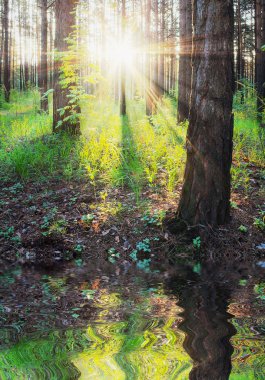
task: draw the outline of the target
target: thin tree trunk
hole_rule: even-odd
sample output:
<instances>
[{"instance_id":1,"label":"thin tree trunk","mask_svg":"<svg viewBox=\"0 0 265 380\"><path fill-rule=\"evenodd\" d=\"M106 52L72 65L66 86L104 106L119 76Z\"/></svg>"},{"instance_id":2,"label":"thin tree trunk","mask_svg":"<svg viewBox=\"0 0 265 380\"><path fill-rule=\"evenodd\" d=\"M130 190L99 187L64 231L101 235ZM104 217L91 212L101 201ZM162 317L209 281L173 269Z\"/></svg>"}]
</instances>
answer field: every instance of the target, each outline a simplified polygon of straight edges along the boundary
<instances>
[{"instance_id":1,"label":"thin tree trunk","mask_svg":"<svg viewBox=\"0 0 265 380\"><path fill-rule=\"evenodd\" d=\"M4 13L3 18L4 38L4 76L3 81L5 93L5 99L8 103L10 100L11 78L9 53L9 0L4 0Z\"/></svg>"},{"instance_id":2,"label":"thin tree trunk","mask_svg":"<svg viewBox=\"0 0 265 380\"><path fill-rule=\"evenodd\" d=\"M151 0L147 0L146 7L146 90L145 88L146 96L146 115L151 117L152 113L152 93L151 72L151 50L150 52L151 44Z\"/></svg>"},{"instance_id":3,"label":"thin tree trunk","mask_svg":"<svg viewBox=\"0 0 265 380\"><path fill-rule=\"evenodd\" d=\"M159 85L159 94L161 98L164 94L165 92L165 1L161 1L161 22L160 39L159 66L159 77L158 81Z\"/></svg>"},{"instance_id":4,"label":"thin tree trunk","mask_svg":"<svg viewBox=\"0 0 265 380\"><path fill-rule=\"evenodd\" d=\"M120 109L120 114L123 116L127 115L126 114L126 77L125 62L121 62L121 90ZM122 0L122 38L124 38L125 32L126 12L126 4L125 0Z\"/></svg>"},{"instance_id":5,"label":"thin tree trunk","mask_svg":"<svg viewBox=\"0 0 265 380\"><path fill-rule=\"evenodd\" d=\"M53 109L53 132L66 131L74 135L78 135L80 132L80 124L78 120L74 125L68 120L63 120L70 115L67 109L62 117L60 114L60 109L65 109L69 104L69 100L68 98L69 92L68 88L62 88L60 83L61 59L57 59L55 63L54 86ZM62 53L66 52L68 49L68 45L66 40L73 30L73 26L75 25L75 14L76 0L71 0L67 1L63 0L57 0L55 4L56 31L55 44L55 48L57 52Z\"/></svg>"},{"instance_id":6,"label":"thin tree trunk","mask_svg":"<svg viewBox=\"0 0 265 380\"><path fill-rule=\"evenodd\" d=\"M256 61L255 63L256 71L257 101L257 119L259 123L262 123L262 114L264 110L265 94L265 52L260 49L265 43L265 0L256 0L255 4L255 8L256 16L255 14L256 24Z\"/></svg>"},{"instance_id":7,"label":"thin tree trunk","mask_svg":"<svg viewBox=\"0 0 265 380\"><path fill-rule=\"evenodd\" d=\"M48 86L48 17L47 13L48 5L48 0L42 0L41 3L41 52L40 75L39 82L41 93L41 110L48 113L48 96L44 94L47 92Z\"/></svg>"}]
</instances>

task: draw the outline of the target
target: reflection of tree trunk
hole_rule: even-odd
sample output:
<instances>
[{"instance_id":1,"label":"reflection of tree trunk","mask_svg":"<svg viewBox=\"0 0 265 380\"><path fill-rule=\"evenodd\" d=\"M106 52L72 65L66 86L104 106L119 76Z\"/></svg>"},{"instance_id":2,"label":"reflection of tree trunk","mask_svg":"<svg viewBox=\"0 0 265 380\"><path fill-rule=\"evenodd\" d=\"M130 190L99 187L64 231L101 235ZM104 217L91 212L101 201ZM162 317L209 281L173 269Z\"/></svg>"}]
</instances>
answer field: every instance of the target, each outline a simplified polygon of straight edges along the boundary
<instances>
[{"instance_id":1,"label":"reflection of tree trunk","mask_svg":"<svg viewBox=\"0 0 265 380\"><path fill-rule=\"evenodd\" d=\"M194 362L194 366L190 374L190 380L224 380L228 379L231 371L231 357L233 350L230 339L236 332L232 324L228 322L229 316L227 309L230 292L214 278L214 268L206 266L201 276L196 278L191 269L186 269L184 282L185 284L182 290L176 292L181 295L179 304L184 310L182 315L184 320L180 326L180 329L185 332L186 336L184 343L184 347L187 352ZM174 279L171 283L172 288L179 287L179 279ZM194 279L193 285L187 285L187 279Z\"/></svg>"}]
</instances>

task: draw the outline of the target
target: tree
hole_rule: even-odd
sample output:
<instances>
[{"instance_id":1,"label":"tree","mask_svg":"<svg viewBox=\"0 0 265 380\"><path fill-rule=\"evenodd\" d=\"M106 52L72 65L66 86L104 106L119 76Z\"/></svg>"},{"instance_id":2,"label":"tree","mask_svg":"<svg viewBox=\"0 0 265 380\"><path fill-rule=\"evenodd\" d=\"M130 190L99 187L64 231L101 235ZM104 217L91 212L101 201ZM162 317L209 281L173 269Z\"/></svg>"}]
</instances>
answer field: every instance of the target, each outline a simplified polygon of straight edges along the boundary
<instances>
[{"instance_id":1,"label":"tree","mask_svg":"<svg viewBox=\"0 0 265 380\"><path fill-rule=\"evenodd\" d=\"M47 13L48 9L48 0L41 0L41 53L40 72L39 85L41 92L41 108L44 112L48 112L48 99L47 95L45 95L48 89L48 17Z\"/></svg>"},{"instance_id":2,"label":"tree","mask_svg":"<svg viewBox=\"0 0 265 380\"><path fill-rule=\"evenodd\" d=\"M180 22L179 26L180 30L180 52L179 67L178 90L178 121L181 122L188 119L189 115L189 109L191 86L191 79L192 75L191 66L192 40L192 5L191 0L180 0Z\"/></svg>"},{"instance_id":3,"label":"tree","mask_svg":"<svg viewBox=\"0 0 265 380\"><path fill-rule=\"evenodd\" d=\"M59 55L59 56L55 64L54 84L53 111L53 132L61 131L61 130L70 132L72 134L80 134L80 125L79 121L76 117L74 123L73 123L70 112L67 108L69 105L70 86L75 84L69 83L66 87L62 85L60 79L61 67L62 67L64 55L68 49L67 39L73 31L75 24L75 14L76 0L56 0L55 5L56 32L55 39L55 48ZM75 106L71 103L71 110ZM76 111L78 111L78 106L76 106Z\"/></svg>"},{"instance_id":4,"label":"tree","mask_svg":"<svg viewBox=\"0 0 265 380\"><path fill-rule=\"evenodd\" d=\"M243 80L244 74L244 68L243 49L243 37L242 30L241 11L241 0L238 0L237 9L237 78L238 84L237 86L240 90L241 86L240 87L239 82Z\"/></svg>"},{"instance_id":5,"label":"tree","mask_svg":"<svg viewBox=\"0 0 265 380\"><path fill-rule=\"evenodd\" d=\"M162 1L161 4L160 15L161 19L160 38L159 59L159 68L158 79L159 97L163 96L165 92L165 40L166 22L165 17L166 19L166 6L165 1Z\"/></svg>"},{"instance_id":6,"label":"tree","mask_svg":"<svg viewBox=\"0 0 265 380\"><path fill-rule=\"evenodd\" d=\"M256 33L256 60L255 64L257 93L257 108L258 122L261 123L262 121L262 113L264 109L265 95L265 51L263 51L261 47L265 45L265 0L255 0L255 13L256 27L255 25Z\"/></svg>"},{"instance_id":7,"label":"tree","mask_svg":"<svg viewBox=\"0 0 265 380\"><path fill-rule=\"evenodd\" d=\"M153 97L151 78L151 50L150 52L151 46L151 0L147 0L146 5L146 97L146 114L147 116L151 116L153 112L153 100L152 95Z\"/></svg>"},{"instance_id":8,"label":"tree","mask_svg":"<svg viewBox=\"0 0 265 380\"><path fill-rule=\"evenodd\" d=\"M120 114L123 116L127 115L126 114L126 78L125 61L121 62L121 85L120 104ZM122 0L122 12L121 29L122 37L120 38L124 39L125 32L126 12L126 0Z\"/></svg>"},{"instance_id":9,"label":"tree","mask_svg":"<svg viewBox=\"0 0 265 380\"><path fill-rule=\"evenodd\" d=\"M177 216L192 226L199 225L214 227L228 222L230 214L230 173L232 158L233 117L232 110L234 81L233 62L233 29L234 17L232 0L196 0L193 11L194 29L192 62L193 68L192 93L190 117L190 122L187 135L187 161L182 192Z\"/></svg>"},{"instance_id":10,"label":"tree","mask_svg":"<svg viewBox=\"0 0 265 380\"><path fill-rule=\"evenodd\" d=\"M4 0L3 5L3 19L4 41L4 76L3 81L5 93L5 99L8 103L10 99L11 79L10 62L9 53L9 0Z\"/></svg>"}]
</instances>

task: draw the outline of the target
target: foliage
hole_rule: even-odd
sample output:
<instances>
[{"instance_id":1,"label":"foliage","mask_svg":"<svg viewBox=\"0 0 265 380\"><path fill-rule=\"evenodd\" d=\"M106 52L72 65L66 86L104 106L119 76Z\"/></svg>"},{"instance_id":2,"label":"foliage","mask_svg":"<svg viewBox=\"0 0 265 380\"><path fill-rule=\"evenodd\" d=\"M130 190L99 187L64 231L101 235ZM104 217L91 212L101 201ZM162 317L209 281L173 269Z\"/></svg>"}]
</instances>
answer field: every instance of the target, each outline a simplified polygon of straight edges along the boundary
<instances>
[{"instance_id":1,"label":"foliage","mask_svg":"<svg viewBox=\"0 0 265 380\"><path fill-rule=\"evenodd\" d=\"M56 52L55 59L60 62L60 85L62 89L67 89L68 93L67 95L68 103L64 108L58 109L61 118L57 124L58 128L66 123L74 126L80 119L82 115L81 112L81 105L83 101L93 98L93 96L88 94L85 90L85 85L90 84L96 84L101 78L99 71L96 65L92 64L87 65L88 59L88 53L86 48L78 43L79 36L76 30L67 38L68 49L64 52ZM91 73L88 75L80 75L84 66ZM46 97L49 93L50 89L45 95Z\"/></svg>"},{"instance_id":2,"label":"foliage","mask_svg":"<svg viewBox=\"0 0 265 380\"><path fill-rule=\"evenodd\" d=\"M199 236L194 239L193 240L193 245L195 249L200 250L202 242L201 243L201 239Z\"/></svg>"},{"instance_id":3,"label":"foliage","mask_svg":"<svg viewBox=\"0 0 265 380\"><path fill-rule=\"evenodd\" d=\"M36 112L35 104L39 102L38 92L28 91L20 96L13 91L9 111L1 110L0 139L0 171L2 180L31 180L36 178L45 180L47 177L62 178L69 180L84 177L96 188L102 183L108 187L117 186L128 186L138 195L145 184L153 188L160 187L173 191L182 179L186 156L185 143L186 125L176 125L176 105L172 99L166 97L161 103L157 114L152 117L151 124L145 116L145 104L140 100L128 102L128 118L119 118L118 107L108 98L99 100L94 97L80 99L83 116L81 122L82 138L73 140L67 135L63 134L51 135L51 116ZM246 93L245 105L241 105L238 94L235 98L234 164L232 170L233 188L247 190L251 187L250 178L251 170L249 162L262 167L264 160L264 150L259 127L255 120L255 100L252 88ZM164 215L143 215L147 225L160 224Z\"/></svg>"},{"instance_id":4,"label":"foliage","mask_svg":"<svg viewBox=\"0 0 265 380\"><path fill-rule=\"evenodd\" d=\"M242 225L238 228L239 230L239 231L245 234L248 232L248 228L246 226Z\"/></svg>"},{"instance_id":5,"label":"foliage","mask_svg":"<svg viewBox=\"0 0 265 380\"><path fill-rule=\"evenodd\" d=\"M254 226L258 228L263 231L265 230L265 210L260 210L259 215L259 217L255 218L254 222Z\"/></svg>"}]
</instances>

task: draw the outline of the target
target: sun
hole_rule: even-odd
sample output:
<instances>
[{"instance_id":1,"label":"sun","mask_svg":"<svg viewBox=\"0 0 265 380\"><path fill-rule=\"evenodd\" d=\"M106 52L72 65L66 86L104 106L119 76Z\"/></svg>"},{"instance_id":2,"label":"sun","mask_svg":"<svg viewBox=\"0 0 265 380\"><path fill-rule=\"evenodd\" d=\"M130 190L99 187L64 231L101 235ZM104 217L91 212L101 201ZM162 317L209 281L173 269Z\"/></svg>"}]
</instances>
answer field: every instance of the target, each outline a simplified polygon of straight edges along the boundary
<instances>
[{"instance_id":1,"label":"sun","mask_svg":"<svg viewBox=\"0 0 265 380\"><path fill-rule=\"evenodd\" d=\"M111 66L115 68L116 67L122 65L129 69L132 68L136 57L136 49L128 35L121 40L113 40L107 41L106 46L107 44L106 49L104 55L106 60L109 64Z\"/></svg>"}]
</instances>

